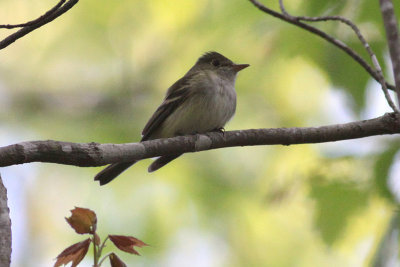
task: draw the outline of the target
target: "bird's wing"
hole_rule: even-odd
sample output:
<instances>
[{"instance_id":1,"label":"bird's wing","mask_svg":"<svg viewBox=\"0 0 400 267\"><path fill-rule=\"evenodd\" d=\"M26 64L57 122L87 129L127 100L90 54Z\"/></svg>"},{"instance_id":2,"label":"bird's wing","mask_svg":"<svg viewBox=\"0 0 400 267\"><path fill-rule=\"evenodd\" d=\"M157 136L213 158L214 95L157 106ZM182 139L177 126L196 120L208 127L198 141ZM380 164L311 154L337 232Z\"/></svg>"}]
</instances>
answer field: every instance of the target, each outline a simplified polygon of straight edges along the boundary
<instances>
[{"instance_id":1,"label":"bird's wing","mask_svg":"<svg viewBox=\"0 0 400 267\"><path fill-rule=\"evenodd\" d=\"M176 109L178 107L187 99L190 93L190 90L188 90L189 85L188 81L190 81L192 75L186 75L180 79L176 82L168 89L166 97L162 104L158 108L149 120L145 126L142 132L143 137L141 141L146 141L158 128L166 119L169 115L173 113Z\"/></svg>"}]
</instances>

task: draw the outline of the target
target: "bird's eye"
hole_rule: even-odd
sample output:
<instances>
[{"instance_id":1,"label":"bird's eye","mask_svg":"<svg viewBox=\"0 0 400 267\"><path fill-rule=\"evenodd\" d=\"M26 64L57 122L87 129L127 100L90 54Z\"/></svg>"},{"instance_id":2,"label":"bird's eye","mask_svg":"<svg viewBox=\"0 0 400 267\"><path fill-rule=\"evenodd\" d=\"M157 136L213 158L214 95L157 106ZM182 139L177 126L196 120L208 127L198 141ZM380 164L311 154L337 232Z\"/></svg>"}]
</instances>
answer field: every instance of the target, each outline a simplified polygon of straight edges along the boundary
<instances>
[{"instance_id":1,"label":"bird's eye","mask_svg":"<svg viewBox=\"0 0 400 267\"><path fill-rule=\"evenodd\" d=\"M211 62L212 65L216 67L220 66L220 64L219 60L215 59L214 58Z\"/></svg>"}]
</instances>

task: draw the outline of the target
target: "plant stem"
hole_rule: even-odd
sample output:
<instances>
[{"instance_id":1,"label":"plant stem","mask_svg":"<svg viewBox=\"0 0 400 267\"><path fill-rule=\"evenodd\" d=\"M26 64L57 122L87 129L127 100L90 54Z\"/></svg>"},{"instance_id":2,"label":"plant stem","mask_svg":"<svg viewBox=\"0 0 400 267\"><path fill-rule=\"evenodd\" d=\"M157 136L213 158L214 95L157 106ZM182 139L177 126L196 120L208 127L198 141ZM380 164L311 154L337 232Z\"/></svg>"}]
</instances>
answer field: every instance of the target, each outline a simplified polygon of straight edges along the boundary
<instances>
[{"instance_id":1,"label":"plant stem","mask_svg":"<svg viewBox=\"0 0 400 267\"><path fill-rule=\"evenodd\" d=\"M94 267L98 267L98 262L100 255L98 255L97 250L96 240L96 236L94 235L96 235L95 231L93 231L93 235L92 240L93 245L94 261Z\"/></svg>"},{"instance_id":2,"label":"plant stem","mask_svg":"<svg viewBox=\"0 0 400 267\"><path fill-rule=\"evenodd\" d=\"M98 265L98 267L100 267L104 261L104 260L108 258L112 253L109 253L103 257L100 261Z\"/></svg>"},{"instance_id":3,"label":"plant stem","mask_svg":"<svg viewBox=\"0 0 400 267\"><path fill-rule=\"evenodd\" d=\"M102 251L105 246L106 241L109 239L109 236L107 236L101 245L100 244L98 255L99 253L99 259L102 253Z\"/></svg>"}]
</instances>

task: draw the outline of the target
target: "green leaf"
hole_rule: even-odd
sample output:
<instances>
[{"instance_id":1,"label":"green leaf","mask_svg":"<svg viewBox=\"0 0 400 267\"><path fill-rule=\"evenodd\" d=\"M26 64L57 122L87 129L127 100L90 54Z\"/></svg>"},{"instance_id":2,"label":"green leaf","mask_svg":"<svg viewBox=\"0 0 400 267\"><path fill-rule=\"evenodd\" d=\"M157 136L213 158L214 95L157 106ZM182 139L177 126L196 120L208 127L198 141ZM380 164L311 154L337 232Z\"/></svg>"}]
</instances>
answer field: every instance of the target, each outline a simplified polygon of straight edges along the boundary
<instances>
[{"instance_id":1,"label":"green leaf","mask_svg":"<svg viewBox=\"0 0 400 267\"><path fill-rule=\"evenodd\" d=\"M358 188L356 184L336 181L330 182L321 182L321 176L312 180L311 185L311 197L315 199L316 205L315 224L320 232L324 241L330 245L336 240L338 239L343 232L352 216L359 212L364 208L368 198L368 192Z\"/></svg>"},{"instance_id":2,"label":"green leaf","mask_svg":"<svg viewBox=\"0 0 400 267\"><path fill-rule=\"evenodd\" d=\"M305 1L304 3L306 7L306 12L308 13L304 16L314 16L329 15L340 14L340 10L344 8L346 5L346 1L344 0L326 0L324 1ZM327 15L327 11L331 11L328 13Z\"/></svg>"},{"instance_id":3,"label":"green leaf","mask_svg":"<svg viewBox=\"0 0 400 267\"><path fill-rule=\"evenodd\" d=\"M393 203L396 204L396 201L392 193L388 187L388 176L390 168L392 165L394 156L395 156L399 149L399 145L392 147L381 154L379 156L375 164L374 173L374 180L375 186L380 196L381 196Z\"/></svg>"}]
</instances>

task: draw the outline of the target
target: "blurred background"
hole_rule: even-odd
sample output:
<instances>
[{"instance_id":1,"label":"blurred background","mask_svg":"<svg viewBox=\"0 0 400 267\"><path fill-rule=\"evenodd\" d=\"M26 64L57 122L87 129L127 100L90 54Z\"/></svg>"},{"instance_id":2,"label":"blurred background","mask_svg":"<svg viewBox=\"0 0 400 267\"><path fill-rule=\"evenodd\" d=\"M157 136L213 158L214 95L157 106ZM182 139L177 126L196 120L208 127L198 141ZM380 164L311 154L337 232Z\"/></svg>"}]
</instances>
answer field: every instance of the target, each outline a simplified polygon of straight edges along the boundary
<instances>
[{"instance_id":1,"label":"blurred background","mask_svg":"<svg viewBox=\"0 0 400 267\"><path fill-rule=\"evenodd\" d=\"M149 174L146 169L152 160L143 160L107 186L101 187L92 179L100 169L36 163L2 168L1 174L7 188L12 219L13 235L12 266L51 266L56 256L66 247L85 238L74 233L64 220L74 206L90 208L97 213L100 237L110 234L132 235L151 245L139 250L141 257L129 255L123 252L116 253L131 266L365 266L369 265L398 266L398 241L399 225L397 216L400 185L399 137L379 137L312 145L230 148L185 155L157 172ZM278 127L315 126L372 118L390 111L379 86L364 70L343 52L305 31L264 14L246 0L176 0L130 1L81 0L76 6L58 19L28 35L1 51L0 78L0 146L23 141L52 139L75 142L123 143L138 141L143 127L161 101L167 88L187 71L205 51L216 50L238 63L248 63L252 66L239 74L236 85L238 102L236 117L227 125L226 130ZM390 82L392 77L378 1L357 0L287 1L287 11L297 15L342 15L356 22L376 53ZM56 1L1 0L0 5L0 23L9 24L24 22L37 17L54 5ZM370 62L355 35L346 27L335 22L314 24L350 45ZM265 5L278 10L278 1L264 0ZM82 266L93 266L90 258L82 261ZM11 31L1 30L0 36L4 38ZM400 5L396 5L397 14L400 18ZM113 251L110 243L105 252Z\"/></svg>"}]
</instances>

